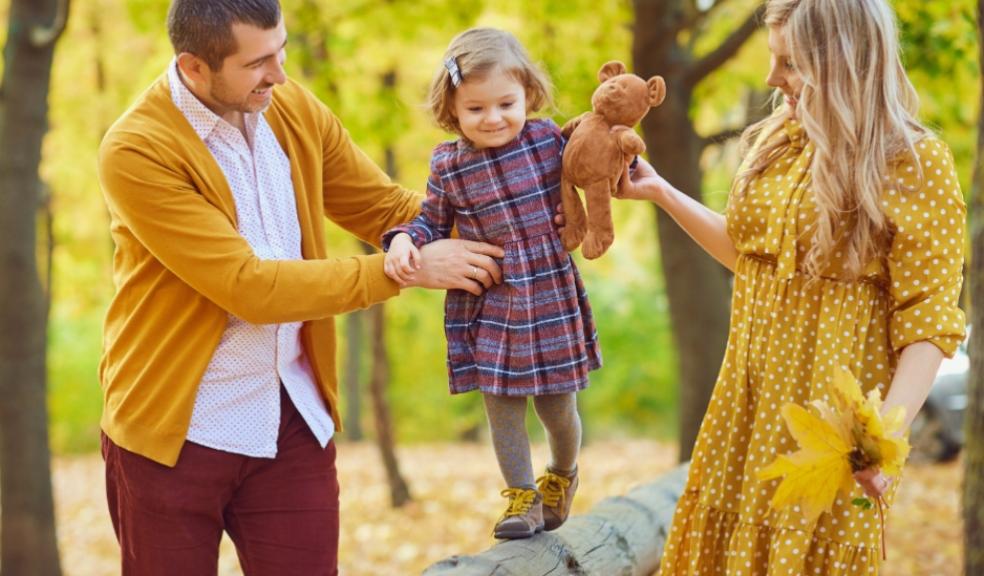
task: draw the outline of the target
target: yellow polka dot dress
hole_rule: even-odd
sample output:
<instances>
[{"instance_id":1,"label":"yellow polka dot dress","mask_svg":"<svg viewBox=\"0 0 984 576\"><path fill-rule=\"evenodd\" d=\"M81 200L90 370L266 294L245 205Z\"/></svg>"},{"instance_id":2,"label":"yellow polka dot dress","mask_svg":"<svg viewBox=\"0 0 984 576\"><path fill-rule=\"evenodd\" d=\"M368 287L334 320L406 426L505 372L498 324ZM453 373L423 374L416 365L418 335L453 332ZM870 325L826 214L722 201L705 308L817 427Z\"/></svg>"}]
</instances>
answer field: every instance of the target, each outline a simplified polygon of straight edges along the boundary
<instances>
[{"instance_id":1,"label":"yellow polka dot dress","mask_svg":"<svg viewBox=\"0 0 984 576\"><path fill-rule=\"evenodd\" d=\"M933 136L916 143L917 157L895 163L881 200L892 233L886 257L870 263L859 280L846 281L842 261L834 260L820 278L811 282L801 270L816 214L808 171L814 151L801 126L791 119L782 129L791 142L778 159L740 194L732 194L726 214L729 234L738 249L729 340L721 371L695 446L687 484L678 506L664 552L660 575L794 576L879 574L881 536L877 510L863 510L850 502L862 494L857 486L849 496L839 495L832 512L808 524L795 508L776 513L768 505L779 480L757 481L756 472L780 455L797 449L779 413L786 401L803 405L826 397L835 365L850 368L866 391L872 387L887 390L901 349L916 341L930 341L950 356L964 337L965 317L957 305L962 278L966 210L948 148Z\"/></svg>"}]
</instances>

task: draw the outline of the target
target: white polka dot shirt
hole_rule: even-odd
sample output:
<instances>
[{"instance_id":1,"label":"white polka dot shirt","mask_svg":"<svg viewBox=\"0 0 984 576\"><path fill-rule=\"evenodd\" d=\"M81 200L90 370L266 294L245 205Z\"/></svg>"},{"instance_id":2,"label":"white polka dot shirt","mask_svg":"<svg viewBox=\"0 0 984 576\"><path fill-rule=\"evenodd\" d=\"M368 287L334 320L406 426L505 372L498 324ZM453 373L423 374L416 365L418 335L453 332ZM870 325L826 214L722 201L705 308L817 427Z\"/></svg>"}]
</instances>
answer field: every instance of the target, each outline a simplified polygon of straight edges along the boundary
<instances>
[{"instance_id":1,"label":"white polka dot shirt","mask_svg":"<svg viewBox=\"0 0 984 576\"><path fill-rule=\"evenodd\" d=\"M186 440L219 450L256 457L276 457L280 415L280 382L322 446L326 446L334 433L334 424L318 389L300 340L301 322L261 325L251 324L230 314L228 324L200 383ZM211 111L192 94L179 78L176 62L172 61L168 73L172 100L210 151L226 178L236 205L238 230L261 259L301 259L301 238L289 161L261 112L246 115L246 138L243 133Z\"/></svg>"}]
</instances>

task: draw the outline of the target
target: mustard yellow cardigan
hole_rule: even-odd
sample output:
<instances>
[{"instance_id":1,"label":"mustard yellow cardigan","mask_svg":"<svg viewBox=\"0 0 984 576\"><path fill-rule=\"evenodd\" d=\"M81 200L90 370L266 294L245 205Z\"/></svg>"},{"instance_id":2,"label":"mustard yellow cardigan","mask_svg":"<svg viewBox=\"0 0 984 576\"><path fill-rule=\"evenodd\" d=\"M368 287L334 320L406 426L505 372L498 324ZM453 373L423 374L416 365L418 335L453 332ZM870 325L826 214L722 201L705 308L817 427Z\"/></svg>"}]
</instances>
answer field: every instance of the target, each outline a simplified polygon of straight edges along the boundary
<instances>
[{"instance_id":1,"label":"mustard yellow cardigan","mask_svg":"<svg viewBox=\"0 0 984 576\"><path fill-rule=\"evenodd\" d=\"M99 176L111 218L111 234L115 244L113 275L116 291L107 312L99 374L104 396L102 429L118 446L173 467L185 440L199 383L227 324L228 313L256 324L303 321L302 343L334 422L342 429L338 409L333 316L377 303L399 293L398 286L383 274L382 255L327 258L323 217L327 217L361 239L376 245L384 231L417 215L422 197L395 184L354 144L337 118L310 93L292 81L276 88L266 118L290 162L302 240L303 260L260 260L238 232L235 204L223 173L199 137L173 103L165 75L153 84L108 132L99 149Z\"/></svg>"}]
</instances>

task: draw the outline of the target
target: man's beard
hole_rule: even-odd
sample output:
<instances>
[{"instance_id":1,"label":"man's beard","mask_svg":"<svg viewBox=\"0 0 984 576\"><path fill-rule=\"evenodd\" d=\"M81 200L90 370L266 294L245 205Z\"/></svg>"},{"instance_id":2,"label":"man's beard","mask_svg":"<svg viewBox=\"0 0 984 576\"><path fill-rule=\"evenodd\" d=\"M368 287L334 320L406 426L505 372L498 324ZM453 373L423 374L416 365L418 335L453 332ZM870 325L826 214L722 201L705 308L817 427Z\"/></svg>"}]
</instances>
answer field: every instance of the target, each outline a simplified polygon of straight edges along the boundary
<instances>
[{"instance_id":1,"label":"man's beard","mask_svg":"<svg viewBox=\"0 0 984 576\"><path fill-rule=\"evenodd\" d=\"M247 114L252 114L262 112L269 106L271 100L269 99L262 103L254 104L250 105L249 98L254 92L250 91L243 100L237 101L231 100L228 96L226 86L223 82L217 81L213 87L210 96L212 100L226 110ZM264 89L272 87L272 85L267 85Z\"/></svg>"}]
</instances>

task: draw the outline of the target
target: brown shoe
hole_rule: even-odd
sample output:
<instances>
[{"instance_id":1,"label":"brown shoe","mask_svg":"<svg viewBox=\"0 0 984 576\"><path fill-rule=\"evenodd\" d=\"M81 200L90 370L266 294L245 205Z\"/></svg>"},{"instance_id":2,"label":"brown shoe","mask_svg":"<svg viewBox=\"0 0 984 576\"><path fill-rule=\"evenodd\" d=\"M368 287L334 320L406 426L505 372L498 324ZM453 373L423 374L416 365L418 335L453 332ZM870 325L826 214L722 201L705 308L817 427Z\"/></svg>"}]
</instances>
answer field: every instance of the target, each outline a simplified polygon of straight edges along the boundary
<instances>
[{"instance_id":1,"label":"brown shoe","mask_svg":"<svg viewBox=\"0 0 984 576\"><path fill-rule=\"evenodd\" d=\"M507 509L494 528L494 537L498 539L519 539L531 537L544 529L543 504L543 498L536 489L508 488L500 494L510 500Z\"/></svg>"},{"instance_id":2,"label":"brown shoe","mask_svg":"<svg viewBox=\"0 0 984 576\"><path fill-rule=\"evenodd\" d=\"M559 528L568 518L573 498L579 484L577 468L570 476L559 475L548 468L545 475L537 479L537 486L539 491L543 496L543 513L545 525L545 530L550 531Z\"/></svg>"}]
</instances>

